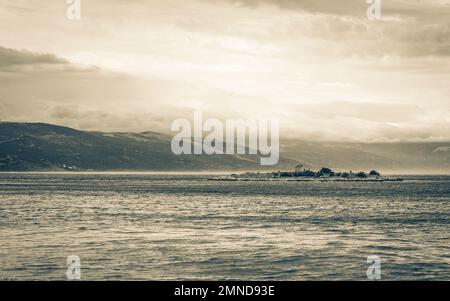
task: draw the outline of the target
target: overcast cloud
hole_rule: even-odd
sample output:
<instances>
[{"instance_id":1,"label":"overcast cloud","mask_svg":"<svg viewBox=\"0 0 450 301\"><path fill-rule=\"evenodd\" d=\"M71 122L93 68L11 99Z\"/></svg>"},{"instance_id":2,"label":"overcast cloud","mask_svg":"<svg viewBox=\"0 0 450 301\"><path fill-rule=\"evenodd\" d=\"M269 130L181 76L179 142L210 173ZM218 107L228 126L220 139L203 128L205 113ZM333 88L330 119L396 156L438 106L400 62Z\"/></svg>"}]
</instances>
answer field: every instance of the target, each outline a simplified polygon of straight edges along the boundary
<instances>
[{"instance_id":1,"label":"overcast cloud","mask_svg":"<svg viewBox=\"0 0 450 301\"><path fill-rule=\"evenodd\" d=\"M69 21L66 17L66 1L0 0L0 119L7 121L37 121L65 125L87 130L118 131L168 131L173 118L190 118L193 110L202 109L209 116L221 118L281 118L282 135L304 139L375 141L422 140L450 140L450 0L404 1L382 0L382 20L371 21L366 18L366 0L317 1L283 0L186 0L182 1L118 0L82 0L82 21Z\"/></svg>"}]
</instances>

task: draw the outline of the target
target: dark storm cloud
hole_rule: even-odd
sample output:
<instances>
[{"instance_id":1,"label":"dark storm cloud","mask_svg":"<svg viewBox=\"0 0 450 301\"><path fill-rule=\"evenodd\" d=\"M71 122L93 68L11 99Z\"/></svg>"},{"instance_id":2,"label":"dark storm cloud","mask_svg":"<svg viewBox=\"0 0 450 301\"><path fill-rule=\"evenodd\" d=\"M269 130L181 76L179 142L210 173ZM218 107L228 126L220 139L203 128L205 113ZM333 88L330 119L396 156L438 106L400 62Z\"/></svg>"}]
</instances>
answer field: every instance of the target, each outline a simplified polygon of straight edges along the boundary
<instances>
[{"instance_id":1,"label":"dark storm cloud","mask_svg":"<svg viewBox=\"0 0 450 301\"><path fill-rule=\"evenodd\" d=\"M195 97L195 92L189 84L179 83L174 90L174 82L158 79L144 80L133 75L110 71L97 67L81 66L63 58L49 54L44 55L31 52L0 47L0 120L6 121L33 122L46 122L86 130L113 131L145 131L150 129L162 132L170 130L171 121L182 116L189 116L193 114L191 109L175 107L165 103L169 99L176 99L180 97Z\"/></svg>"},{"instance_id":2,"label":"dark storm cloud","mask_svg":"<svg viewBox=\"0 0 450 301\"><path fill-rule=\"evenodd\" d=\"M7 67L21 65L49 64L66 64L69 62L66 60L58 57L52 54L38 54L23 50L18 50L6 48L0 46L0 67Z\"/></svg>"}]
</instances>

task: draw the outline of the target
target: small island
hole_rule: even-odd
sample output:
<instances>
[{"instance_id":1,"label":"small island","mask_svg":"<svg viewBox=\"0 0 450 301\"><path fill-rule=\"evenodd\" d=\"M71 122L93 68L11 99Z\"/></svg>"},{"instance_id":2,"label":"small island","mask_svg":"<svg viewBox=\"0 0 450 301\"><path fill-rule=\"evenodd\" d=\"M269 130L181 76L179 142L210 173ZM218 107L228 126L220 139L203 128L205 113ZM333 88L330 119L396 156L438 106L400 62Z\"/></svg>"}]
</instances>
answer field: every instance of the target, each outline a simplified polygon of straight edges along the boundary
<instances>
[{"instance_id":1,"label":"small island","mask_svg":"<svg viewBox=\"0 0 450 301\"><path fill-rule=\"evenodd\" d=\"M302 165L296 166L294 171L282 171L263 173L265 172L250 172L239 174L233 174L225 176L215 177L208 180L223 181L277 181L281 180L288 181L346 181L382 182L391 181L403 181L403 178L393 177L385 177L375 170L368 172L360 171L356 173L352 171L346 172L337 172L327 167L323 167L318 171L307 169Z\"/></svg>"}]
</instances>

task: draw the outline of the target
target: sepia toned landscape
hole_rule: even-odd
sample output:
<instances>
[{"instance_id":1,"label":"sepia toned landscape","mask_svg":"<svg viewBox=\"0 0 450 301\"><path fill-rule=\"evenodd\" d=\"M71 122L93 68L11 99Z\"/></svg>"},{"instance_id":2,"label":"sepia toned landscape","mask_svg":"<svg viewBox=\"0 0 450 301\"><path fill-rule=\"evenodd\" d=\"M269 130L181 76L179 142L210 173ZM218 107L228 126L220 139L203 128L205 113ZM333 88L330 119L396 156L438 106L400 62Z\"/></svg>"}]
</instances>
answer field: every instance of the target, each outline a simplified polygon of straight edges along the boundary
<instances>
[{"instance_id":1,"label":"sepia toned landscape","mask_svg":"<svg viewBox=\"0 0 450 301\"><path fill-rule=\"evenodd\" d=\"M163 0L82 0L54 1L0 0L0 280L100 280L318 281L333 280L450 281L450 0L358 0Z\"/></svg>"}]
</instances>

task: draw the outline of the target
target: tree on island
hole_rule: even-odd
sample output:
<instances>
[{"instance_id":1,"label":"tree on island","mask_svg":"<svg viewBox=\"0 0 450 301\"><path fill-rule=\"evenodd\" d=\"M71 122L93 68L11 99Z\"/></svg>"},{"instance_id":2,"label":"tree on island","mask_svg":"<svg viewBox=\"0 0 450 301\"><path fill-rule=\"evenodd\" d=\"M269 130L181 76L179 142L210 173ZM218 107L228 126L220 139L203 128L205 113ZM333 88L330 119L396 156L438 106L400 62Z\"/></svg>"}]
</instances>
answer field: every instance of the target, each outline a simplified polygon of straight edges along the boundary
<instances>
[{"instance_id":1,"label":"tree on island","mask_svg":"<svg viewBox=\"0 0 450 301\"><path fill-rule=\"evenodd\" d=\"M331 174L333 172L330 168L324 167L318 172L325 174Z\"/></svg>"},{"instance_id":2,"label":"tree on island","mask_svg":"<svg viewBox=\"0 0 450 301\"><path fill-rule=\"evenodd\" d=\"M367 178L367 174L364 172L360 172L356 174L356 177L363 178Z\"/></svg>"},{"instance_id":3,"label":"tree on island","mask_svg":"<svg viewBox=\"0 0 450 301\"><path fill-rule=\"evenodd\" d=\"M301 176L306 177L313 177L317 176L316 172L310 170L306 170L302 172L301 175Z\"/></svg>"},{"instance_id":4,"label":"tree on island","mask_svg":"<svg viewBox=\"0 0 450 301\"><path fill-rule=\"evenodd\" d=\"M273 173L271 173L271 177L276 178L298 177L321 178L321 177L326 178L333 177L350 179L355 177L357 178L364 179L370 177L378 177L381 175L377 171L373 170L369 173L363 172L363 171L356 173L351 172L353 171L347 172L336 172L331 169L327 167L323 167L318 171L313 171L309 169L305 169L303 165L300 164L295 167L295 171L291 172L287 171L287 172L280 171ZM259 173L254 176L259 177L260 175Z\"/></svg>"},{"instance_id":5,"label":"tree on island","mask_svg":"<svg viewBox=\"0 0 450 301\"><path fill-rule=\"evenodd\" d=\"M381 174L375 170L371 170L373 171L370 171L369 175L372 176L380 176Z\"/></svg>"},{"instance_id":6,"label":"tree on island","mask_svg":"<svg viewBox=\"0 0 450 301\"><path fill-rule=\"evenodd\" d=\"M319 172L319 175L330 175L330 176L334 175L333 169L332 171L331 169L327 167L323 167Z\"/></svg>"}]
</instances>

